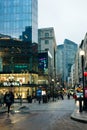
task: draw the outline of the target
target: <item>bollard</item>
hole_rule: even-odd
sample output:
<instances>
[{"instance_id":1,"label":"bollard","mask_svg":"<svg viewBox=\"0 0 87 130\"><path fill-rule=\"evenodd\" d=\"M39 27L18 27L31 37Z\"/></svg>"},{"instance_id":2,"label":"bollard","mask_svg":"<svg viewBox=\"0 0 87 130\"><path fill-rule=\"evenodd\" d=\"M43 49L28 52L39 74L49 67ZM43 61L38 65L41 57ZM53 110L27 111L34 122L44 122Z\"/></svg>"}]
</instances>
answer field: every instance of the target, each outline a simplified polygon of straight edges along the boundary
<instances>
[{"instance_id":1,"label":"bollard","mask_svg":"<svg viewBox=\"0 0 87 130\"><path fill-rule=\"evenodd\" d=\"M82 112L82 97L80 95L79 102L79 112Z\"/></svg>"}]
</instances>

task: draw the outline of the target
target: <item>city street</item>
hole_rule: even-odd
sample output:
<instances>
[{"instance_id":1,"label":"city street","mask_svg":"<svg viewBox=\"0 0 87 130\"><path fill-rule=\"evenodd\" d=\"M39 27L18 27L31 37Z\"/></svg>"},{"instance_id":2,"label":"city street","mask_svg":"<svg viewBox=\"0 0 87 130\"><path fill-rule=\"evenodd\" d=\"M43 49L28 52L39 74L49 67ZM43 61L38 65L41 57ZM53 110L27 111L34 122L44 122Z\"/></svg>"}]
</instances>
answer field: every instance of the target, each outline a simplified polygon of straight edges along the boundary
<instances>
[{"instance_id":1,"label":"city street","mask_svg":"<svg viewBox=\"0 0 87 130\"><path fill-rule=\"evenodd\" d=\"M74 99L72 99L68 100L65 96L64 100L60 100L62 99L53 102L53 101L50 102L45 104L41 103L42 104L38 104L38 102L30 104L24 103L23 105L27 107L23 107L23 111L21 108L20 111L19 113L15 108L14 111L16 112L12 112L8 115L7 113L0 114L0 130L82 130L82 129L86 130L87 128L87 124L78 122L71 119L70 117L73 112L75 107L75 103ZM24 110L25 108L25 112Z\"/></svg>"},{"instance_id":2,"label":"city street","mask_svg":"<svg viewBox=\"0 0 87 130\"><path fill-rule=\"evenodd\" d=\"M87 25L86 10L87 0L80 1L78 0L40 0L0 0L0 130L87 130Z\"/></svg>"}]
</instances>

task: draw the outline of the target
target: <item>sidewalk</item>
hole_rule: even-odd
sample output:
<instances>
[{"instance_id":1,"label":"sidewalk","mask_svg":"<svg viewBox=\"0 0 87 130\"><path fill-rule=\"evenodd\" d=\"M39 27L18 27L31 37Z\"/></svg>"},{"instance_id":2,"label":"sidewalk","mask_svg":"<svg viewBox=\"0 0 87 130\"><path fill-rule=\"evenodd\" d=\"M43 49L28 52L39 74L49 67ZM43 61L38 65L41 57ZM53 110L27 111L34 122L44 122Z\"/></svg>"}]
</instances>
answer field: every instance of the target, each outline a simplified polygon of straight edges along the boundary
<instances>
[{"instance_id":1,"label":"sidewalk","mask_svg":"<svg viewBox=\"0 0 87 130\"><path fill-rule=\"evenodd\" d=\"M74 111L71 115L71 119L82 122L87 123L87 111L85 111L79 112L79 105L80 104L76 103L76 107Z\"/></svg>"}]
</instances>

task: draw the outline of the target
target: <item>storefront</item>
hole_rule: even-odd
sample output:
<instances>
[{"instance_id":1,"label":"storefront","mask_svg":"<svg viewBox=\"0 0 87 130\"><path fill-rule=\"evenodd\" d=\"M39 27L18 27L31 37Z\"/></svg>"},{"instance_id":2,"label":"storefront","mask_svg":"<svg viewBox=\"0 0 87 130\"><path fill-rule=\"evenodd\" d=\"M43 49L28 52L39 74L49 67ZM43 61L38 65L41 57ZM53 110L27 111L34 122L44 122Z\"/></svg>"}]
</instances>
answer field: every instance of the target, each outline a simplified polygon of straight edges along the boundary
<instances>
[{"instance_id":1,"label":"storefront","mask_svg":"<svg viewBox=\"0 0 87 130\"><path fill-rule=\"evenodd\" d=\"M22 97L23 98L27 98L27 94L28 95L34 96L35 94L36 88L37 90L38 82L38 75L36 74L23 73L21 74L0 74L0 93L6 94L5 93L5 92L10 90L14 92L15 98L18 98L20 94Z\"/></svg>"}]
</instances>

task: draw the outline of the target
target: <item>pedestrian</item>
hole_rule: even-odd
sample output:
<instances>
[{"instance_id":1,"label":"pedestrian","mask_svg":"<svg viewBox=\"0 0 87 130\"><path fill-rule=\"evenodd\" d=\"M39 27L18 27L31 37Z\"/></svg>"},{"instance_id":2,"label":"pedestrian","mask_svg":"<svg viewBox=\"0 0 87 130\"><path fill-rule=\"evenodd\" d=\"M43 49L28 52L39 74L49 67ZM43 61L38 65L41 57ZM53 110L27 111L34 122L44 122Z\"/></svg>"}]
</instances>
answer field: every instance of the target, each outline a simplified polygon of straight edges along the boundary
<instances>
[{"instance_id":1,"label":"pedestrian","mask_svg":"<svg viewBox=\"0 0 87 130\"><path fill-rule=\"evenodd\" d=\"M64 92L60 91L60 96L62 100L64 100L63 93Z\"/></svg>"},{"instance_id":2,"label":"pedestrian","mask_svg":"<svg viewBox=\"0 0 87 130\"><path fill-rule=\"evenodd\" d=\"M32 96L31 95L27 95L27 99L28 103L32 103Z\"/></svg>"},{"instance_id":3,"label":"pedestrian","mask_svg":"<svg viewBox=\"0 0 87 130\"><path fill-rule=\"evenodd\" d=\"M8 108L8 113L9 115L11 105L14 103L14 95L12 91L8 91L10 92L6 92L4 96L4 102Z\"/></svg>"},{"instance_id":4,"label":"pedestrian","mask_svg":"<svg viewBox=\"0 0 87 130\"><path fill-rule=\"evenodd\" d=\"M41 88L38 88L37 93L37 98L39 105L41 102L42 92Z\"/></svg>"},{"instance_id":5,"label":"pedestrian","mask_svg":"<svg viewBox=\"0 0 87 130\"><path fill-rule=\"evenodd\" d=\"M75 104L77 100L77 98L76 93L74 93L73 96L74 100L75 98Z\"/></svg>"},{"instance_id":6,"label":"pedestrian","mask_svg":"<svg viewBox=\"0 0 87 130\"><path fill-rule=\"evenodd\" d=\"M19 95L20 105L22 105L22 95Z\"/></svg>"},{"instance_id":7,"label":"pedestrian","mask_svg":"<svg viewBox=\"0 0 87 130\"><path fill-rule=\"evenodd\" d=\"M70 93L68 91L67 98L70 99Z\"/></svg>"}]
</instances>

